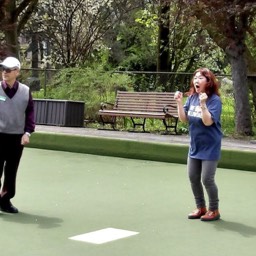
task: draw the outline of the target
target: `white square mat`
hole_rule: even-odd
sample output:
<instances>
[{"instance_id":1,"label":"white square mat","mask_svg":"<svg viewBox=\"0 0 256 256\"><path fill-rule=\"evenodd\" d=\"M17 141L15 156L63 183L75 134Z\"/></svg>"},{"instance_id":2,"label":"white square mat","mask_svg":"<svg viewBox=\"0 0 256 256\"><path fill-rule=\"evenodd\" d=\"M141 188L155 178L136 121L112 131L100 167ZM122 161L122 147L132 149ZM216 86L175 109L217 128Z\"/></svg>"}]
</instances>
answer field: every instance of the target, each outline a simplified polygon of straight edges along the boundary
<instances>
[{"instance_id":1,"label":"white square mat","mask_svg":"<svg viewBox=\"0 0 256 256\"><path fill-rule=\"evenodd\" d=\"M91 243L96 244L101 244L128 237L139 234L138 232L131 231L113 228L106 228L104 229L87 233L71 237L68 239L74 240Z\"/></svg>"}]
</instances>

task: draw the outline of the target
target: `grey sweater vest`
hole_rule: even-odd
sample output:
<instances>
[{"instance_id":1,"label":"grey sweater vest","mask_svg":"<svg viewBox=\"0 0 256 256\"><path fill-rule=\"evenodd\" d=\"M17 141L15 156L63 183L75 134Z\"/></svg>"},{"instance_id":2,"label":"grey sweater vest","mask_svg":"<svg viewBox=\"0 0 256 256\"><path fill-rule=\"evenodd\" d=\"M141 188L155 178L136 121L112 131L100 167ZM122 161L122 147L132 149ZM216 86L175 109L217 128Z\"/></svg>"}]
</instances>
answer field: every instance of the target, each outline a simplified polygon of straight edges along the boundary
<instances>
[{"instance_id":1,"label":"grey sweater vest","mask_svg":"<svg viewBox=\"0 0 256 256\"><path fill-rule=\"evenodd\" d=\"M29 87L21 83L19 83L18 89L15 95L10 99L5 93L0 82L0 133L13 134L22 134L24 133L25 123L25 112L28 105L29 97Z\"/></svg>"}]
</instances>

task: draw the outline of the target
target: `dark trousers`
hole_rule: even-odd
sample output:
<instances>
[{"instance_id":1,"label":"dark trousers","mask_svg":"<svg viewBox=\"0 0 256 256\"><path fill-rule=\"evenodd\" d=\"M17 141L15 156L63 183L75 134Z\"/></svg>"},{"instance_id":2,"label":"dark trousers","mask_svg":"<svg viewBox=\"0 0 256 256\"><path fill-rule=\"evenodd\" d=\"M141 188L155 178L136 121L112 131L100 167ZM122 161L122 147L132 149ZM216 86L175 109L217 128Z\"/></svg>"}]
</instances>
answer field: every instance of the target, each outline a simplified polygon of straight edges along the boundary
<instances>
[{"instance_id":1,"label":"dark trousers","mask_svg":"<svg viewBox=\"0 0 256 256\"><path fill-rule=\"evenodd\" d=\"M9 200L15 196L16 188L16 178L18 169L24 146L21 143L22 133L21 135L13 134L8 134L0 133L0 183L1 191L0 193L2 201Z\"/></svg>"},{"instance_id":2,"label":"dark trousers","mask_svg":"<svg viewBox=\"0 0 256 256\"><path fill-rule=\"evenodd\" d=\"M205 188L209 198L209 210L212 211L217 210L219 206L218 190L217 186L215 182L215 175L217 167L218 161L211 161L195 159L188 157L188 173L191 185L192 190L194 195L197 208L199 208L206 207L205 196L204 198L203 184Z\"/></svg>"}]
</instances>

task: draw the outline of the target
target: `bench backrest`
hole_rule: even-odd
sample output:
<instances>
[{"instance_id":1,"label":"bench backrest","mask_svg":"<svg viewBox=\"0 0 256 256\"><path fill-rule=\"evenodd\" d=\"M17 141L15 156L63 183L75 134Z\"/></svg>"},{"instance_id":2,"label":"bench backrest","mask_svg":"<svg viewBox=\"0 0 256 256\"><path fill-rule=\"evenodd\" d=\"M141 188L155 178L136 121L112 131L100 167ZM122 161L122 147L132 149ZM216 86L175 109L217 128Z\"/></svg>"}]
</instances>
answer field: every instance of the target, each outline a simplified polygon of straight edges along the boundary
<instances>
[{"instance_id":1,"label":"bench backrest","mask_svg":"<svg viewBox=\"0 0 256 256\"><path fill-rule=\"evenodd\" d=\"M135 92L119 91L118 90L115 104L114 109L126 111L132 111L155 112L163 112L163 108L167 105L171 105L176 106L176 102L174 99L174 92ZM173 112L171 111L177 112L177 110L173 108L173 109L169 108L170 112Z\"/></svg>"}]
</instances>

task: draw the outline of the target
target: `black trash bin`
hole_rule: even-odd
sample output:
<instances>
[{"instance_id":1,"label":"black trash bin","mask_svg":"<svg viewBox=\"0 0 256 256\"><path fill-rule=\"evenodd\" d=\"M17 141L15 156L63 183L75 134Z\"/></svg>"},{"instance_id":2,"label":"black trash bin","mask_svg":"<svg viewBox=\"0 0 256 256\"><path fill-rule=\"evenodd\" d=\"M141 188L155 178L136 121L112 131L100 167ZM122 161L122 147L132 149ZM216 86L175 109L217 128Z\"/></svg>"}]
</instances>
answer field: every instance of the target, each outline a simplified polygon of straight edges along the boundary
<instances>
[{"instance_id":1,"label":"black trash bin","mask_svg":"<svg viewBox=\"0 0 256 256\"><path fill-rule=\"evenodd\" d=\"M45 125L51 125L71 127L84 127L84 116L85 106L84 102L80 101L59 100L43 99L34 99L35 116L35 120L36 124Z\"/></svg>"}]
</instances>

